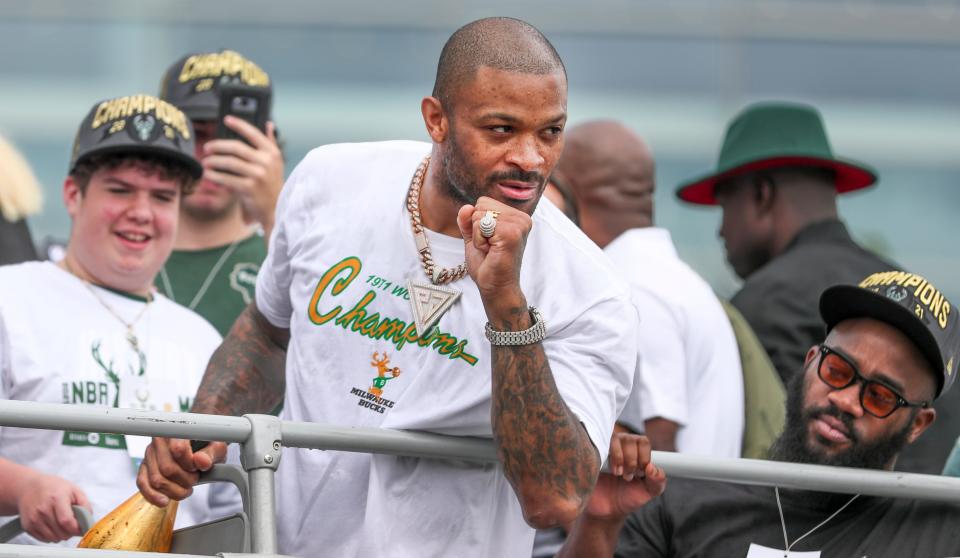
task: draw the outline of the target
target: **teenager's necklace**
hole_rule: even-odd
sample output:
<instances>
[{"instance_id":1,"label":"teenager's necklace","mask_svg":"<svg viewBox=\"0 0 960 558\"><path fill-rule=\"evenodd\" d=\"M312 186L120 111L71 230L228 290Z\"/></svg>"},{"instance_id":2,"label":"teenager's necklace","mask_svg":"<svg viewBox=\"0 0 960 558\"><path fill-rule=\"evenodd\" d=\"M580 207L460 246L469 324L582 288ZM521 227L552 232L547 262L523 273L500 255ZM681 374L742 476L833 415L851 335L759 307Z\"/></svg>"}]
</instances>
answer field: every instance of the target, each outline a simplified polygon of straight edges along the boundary
<instances>
[{"instance_id":1,"label":"teenager's necklace","mask_svg":"<svg viewBox=\"0 0 960 558\"><path fill-rule=\"evenodd\" d=\"M462 263L454 268L441 268L435 264L426 234L423 227L419 203L420 196L430 158L428 154L417 168L408 190L407 205L416 247L425 273L432 284L426 284L408 280L407 283L411 307L418 335L422 338L426 338L431 328L459 297L461 292L443 285L464 277L466 273L466 262Z\"/></svg>"},{"instance_id":2,"label":"teenager's necklace","mask_svg":"<svg viewBox=\"0 0 960 558\"><path fill-rule=\"evenodd\" d=\"M827 523L839 514L858 498L859 494L855 495L836 511L822 522L814 527L789 544L785 521L780 500L779 491L778 487L775 487L775 493L777 505L783 531L785 548L784 557L787 558L791 548L803 539Z\"/></svg>"},{"instance_id":3,"label":"teenager's necklace","mask_svg":"<svg viewBox=\"0 0 960 558\"><path fill-rule=\"evenodd\" d=\"M126 339L130 346L137 354L141 354L141 350L139 344L134 328L138 321L143 317L153 301L154 298L152 294L148 294L142 309L130 322L126 320L111 306L101 297L90 281L82 277L74 271L65 258L63 261L64 265L69 272L81 280L94 297L111 315L125 326L126 330Z\"/></svg>"},{"instance_id":4,"label":"teenager's necklace","mask_svg":"<svg viewBox=\"0 0 960 558\"><path fill-rule=\"evenodd\" d=\"M238 246L240 239L231 243L223 253L208 273L197 292L191 301L187 306L190 310L195 310L198 305L205 295L212 282L222 267ZM164 265L161 269L160 274L164 289L169 298L176 301L176 299L169 276Z\"/></svg>"}]
</instances>

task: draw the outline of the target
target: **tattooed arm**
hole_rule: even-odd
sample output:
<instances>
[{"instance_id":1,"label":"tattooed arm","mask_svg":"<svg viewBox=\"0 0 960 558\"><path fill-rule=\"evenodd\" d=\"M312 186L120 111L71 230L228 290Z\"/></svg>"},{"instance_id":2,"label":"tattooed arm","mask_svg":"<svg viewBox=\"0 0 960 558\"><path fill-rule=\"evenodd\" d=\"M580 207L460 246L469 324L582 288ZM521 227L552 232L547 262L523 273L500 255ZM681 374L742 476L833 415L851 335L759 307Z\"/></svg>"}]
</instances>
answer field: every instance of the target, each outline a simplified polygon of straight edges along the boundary
<instances>
[{"instance_id":1,"label":"tattooed arm","mask_svg":"<svg viewBox=\"0 0 960 558\"><path fill-rule=\"evenodd\" d=\"M528 523L538 529L569 524L578 516L587 502L599 472L600 458L585 429L560 396L542 345L536 344L515 347L492 346L492 420L494 441L507 478L517 494ZM486 307L492 326L500 331L520 331L533 325L529 310L521 295L517 298L500 297L496 306Z\"/></svg>"},{"instance_id":2,"label":"tattooed arm","mask_svg":"<svg viewBox=\"0 0 960 558\"><path fill-rule=\"evenodd\" d=\"M517 495L527 522L533 527L542 528L571 523L586 504L599 472L600 458L585 429L560 395L542 345L536 344L512 347L492 346L492 430L494 443L507 478ZM532 226L530 215L487 197L480 197L476 206L465 205L459 211L458 224L465 242L465 257L468 271L479 289L487 317L493 328L502 331L519 331L532 326L532 319L520 285L520 266L527 236ZM499 213L493 236L486 238L479 233L479 221L489 210Z\"/></svg>"},{"instance_id":3,"label":"tattooed arm","mask_svg":"<svg viewBox=\"0 0 960 558\"><path fill-rule=\"evenodd\" d=\"M191 411L198 413L228 415L239 415L247 413L268 413L282 401L285 385L285 357L290 335L289 330L272 326L252 302L241 314L220 346L212 355L199 388Z\"/></svg>"},{"instance_id":4,"label":"tattooed arm","mask_svg":"<svg viewBox=\"0 0 960 558\"><path fill-rule=\"evenodd\" d=\"M250 413L268 413L282 401L285 384L285 357L289 336L289 330L272 326L254 305L250 304L241 314L226 337L210 359L191 411L206 414L239 415ZM155 438L147 450L137 476L137 486L148 501L159 506L166 505L169 498L180 500L190 495L201 471L209 470L214 463L225 460L226 445L220 442L213 442L198 452L192 451L188 440Z\"/></svg>"}]
</instances>

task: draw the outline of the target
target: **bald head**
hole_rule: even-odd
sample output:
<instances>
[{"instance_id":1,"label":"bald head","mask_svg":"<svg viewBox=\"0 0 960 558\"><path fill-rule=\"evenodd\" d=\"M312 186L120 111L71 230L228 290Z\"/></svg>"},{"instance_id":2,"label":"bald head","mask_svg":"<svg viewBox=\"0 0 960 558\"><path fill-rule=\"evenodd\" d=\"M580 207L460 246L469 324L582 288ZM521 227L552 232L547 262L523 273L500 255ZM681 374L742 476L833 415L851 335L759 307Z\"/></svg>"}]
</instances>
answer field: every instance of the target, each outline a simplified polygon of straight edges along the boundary
<instances>
[{"instance_id":1,"label":"bald head","mask_svg":"<svg viewBox=\"0 0 960 558\"><path fill-rule=\"evenodd\" d=\"M432 95L446 106L452 106L456 89L472 80L480 67L485 66L498 70L539 75L562 73L566 77L565 67L555 49L542 33L528 23L512 18L496 17L478 20L461 27L449 38L440 55L435 83Z\"/></svg>"},{"instance_id":2,"label":"bald head","mask_svg":"<svg viewBox=\"0 0 960 558\"><path fill-rule=\"evenodd\" d=\"M592 121L575 127L566 132L566 144L555 174L570 186L577 204L582 229L594 242L603 247L628 229L651 226L653 222L653 194L655 186L653 155L644 140L620 123L612 121Z\"/></svg>"}]
</instances>

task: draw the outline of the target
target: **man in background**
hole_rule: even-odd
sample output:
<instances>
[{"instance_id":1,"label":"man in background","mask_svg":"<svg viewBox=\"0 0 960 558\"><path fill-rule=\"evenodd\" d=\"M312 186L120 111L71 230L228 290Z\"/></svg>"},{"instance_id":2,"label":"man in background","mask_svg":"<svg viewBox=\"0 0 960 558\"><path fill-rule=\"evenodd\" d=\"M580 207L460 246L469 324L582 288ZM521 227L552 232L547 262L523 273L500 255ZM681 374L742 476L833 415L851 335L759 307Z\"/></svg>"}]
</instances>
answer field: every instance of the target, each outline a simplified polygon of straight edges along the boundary
<instances>
[{"instance_id":1,"label":"man in background","mask_svg":"<svg viewBox=\"0 0 960 558\"><path fill-rule=\"evenodd\" d=\"M162 81L160 97L183 110L192 122L196 133L196 157L204 166L203 178L191 195L183 199L178 233L173 253L157 277L156 286L170 298L199 313L214 325L225 336L238 315L253 299L257 273L266 255L266 244L272 231L276 203L284 178L284 163L273 122L268 122L265 133L241 118L228 115L222 124L240 136L242 140L217 138L221 86L237 84L272 94L269 75L253 62L230 49L218 52L190 54L179 60L168 69ZM262 227L262 237L253 226Z\"/></svg>"},{"instance_id":2,"label":"man in background","mask_svg":"<svg viewBox=\"0 0 960 558\"><path fill-rule=\"evenodd\" d=\"M749 105L733 119L727 130L714 173L682 184L676 192L681 201L702 205L719 205L723 211L720 235L724 241L727 260L745 284L732 300L756 332L785 384L802 363L808 347L823 340L824 334L816 309L818 296L827 286L854 282L871 273L897 268L854 242L838 215L836 194L863 189L875 183L877 174L868 166L833 156L819 111L810 106L794 103L772 102Z\"/></svg>"},{"instance_id":3,"label":"man in background","mask_svg":"<svg viewBox=\"0 0 960 558\"><path fill-rule=\"evenodd\" d=\"M568 130L566 146L555 174L569 184L576 200L581 228L589 238L602 248L628 285L641 320L639 336L639 376L619 422L634 431L645 433L654 449L715 456L740 457L744 419L744 395L741 365L735 335L722 307L709 285L678 257L668 230L654 226L655 165L652 153L644 141L620 123L609 121L592 121Z\"/></svg>"}]
</instances>

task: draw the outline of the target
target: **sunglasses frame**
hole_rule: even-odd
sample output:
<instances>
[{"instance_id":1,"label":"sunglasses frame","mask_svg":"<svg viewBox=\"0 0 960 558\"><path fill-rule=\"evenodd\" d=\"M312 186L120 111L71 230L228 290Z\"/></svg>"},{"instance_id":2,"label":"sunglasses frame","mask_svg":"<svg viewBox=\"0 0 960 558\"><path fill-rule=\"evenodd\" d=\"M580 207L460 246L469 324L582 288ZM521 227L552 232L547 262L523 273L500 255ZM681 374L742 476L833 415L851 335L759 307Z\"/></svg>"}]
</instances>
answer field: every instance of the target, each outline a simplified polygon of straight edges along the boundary
<instances>
[{"instance_id":1,"label":"sunglasses frame","mask_svg":"<svg viewBox=\"0 0 960 558\"><path fill-rule=\"evenodd\" d=\"M822 343L819 350L820 355L817 367L817 375L822 382L833 390L843 390L855 383L860 383L859 396L859 402L864 412L881 419L887 418L901 408L926 408L930 406L930 402L926 401L917 403L908 401L894 388L884 381L866 378L861 373L858 366L842 353ZM877 384L891 391L896 398L896 404L889 413L882 415L876 413L868 409L864 402L866 387L870 384ZM825 380L822 374L822 368L826 357L831 354L837 356L850 367L854 374L848 383L838 388Z\"/></svg>"}]
</instances>

